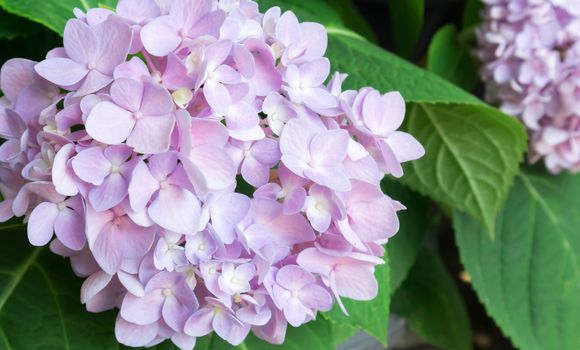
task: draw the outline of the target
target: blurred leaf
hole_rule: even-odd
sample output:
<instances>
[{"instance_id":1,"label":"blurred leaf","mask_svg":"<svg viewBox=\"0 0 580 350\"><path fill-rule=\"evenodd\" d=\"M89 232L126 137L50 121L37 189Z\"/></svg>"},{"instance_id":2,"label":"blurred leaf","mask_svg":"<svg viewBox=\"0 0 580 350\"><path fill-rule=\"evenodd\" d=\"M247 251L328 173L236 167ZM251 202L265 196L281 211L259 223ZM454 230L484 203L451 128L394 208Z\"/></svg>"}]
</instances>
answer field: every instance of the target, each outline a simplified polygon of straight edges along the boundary
<instances>
[{"instance_id":1,"label":"blurred leaf","mask_svg":"<svg viewBox=\"0 0 580 350\"><path fill-rule=\"evenodd\" d=\"M473 89L479 81L473 56L471 52L472 48L464 43L460 42L457 31L454 25L450 24L439 29L433 38L428 51L428 56L427 69L445 79L469 91Z\"/></svg>"},{"instance_id":2,"label":"blurred leaf","mask_svg":"<svg viewBox=\"0 0 580 350\"><path fill-rule=\"evenodd\" d=\"M389 177L386 177L381 184L383 192L395 200L399 201L408 208L398 212L400 227L399 231L394 237L390 239L386 246L388 252L390 268L390 290L392 295L398 289L410 270L414 263L426 233L428 221L428 203L427 199L411 191Z\"/></svg>"},{"instance_id":3,"label":"blurred leaf","mask_svg":"<svg viewBox=\"0 0 580 350\"><path fill-rule=\"evenodd\" d=\"M371 27L367 21L359 11L356 7L351 0L324 0L334 8L340 15L345 26L359 34L369 40L376 43L377 41L376 35Z\"/></svg>"},{"instance_id":4,"label":"blurred leaf","mask_svg":"<svg viewBox=\"0 0 580 350\"><path fill-rule=\"evenodd\" d=\"M558 176L526 170L518 178L497 218L495 238L487 236L480 224L467 216L459 213L454 214L454 224L461 258L472 280L473 286L487 311L518 348L529 350L541 350L548 349L571 350L580 349L580 333L577 328L580 323L580 212L580 175L563 174Z\"/></svg>"},{"instance_id":5,"label":"blurred leaf","mask_svg":"<svg viewBox=\"0 0 580 350\"><path fill-rule=\"evenodd\" d=\"M397 53L405 57L409 57L416 45L422 31L424 20L425 0L388 0L388 4L390 9L390 18L395 42L397 49Z\"/></svg>"},{"instance_id":6,"label":"blurred leaf","mask_svg":"<svg viewBox=\"0 0 580 350\"><path fill-rule=\"evenodd\" d=\"M439 348L449 350L466 350L471 349L471 339L468 314L458 289L439 257L433 252L423 247L408 277L393 298L393 313L406 318L411 328L420 336Z\"/></svg>"},{"instance_id":7,"label":"blurred leaf","mask_svg":"<svg viewBox=\"0 0 580 350\"><path fill-rule=\"evenodd\" d=\"M38 32L42 27L35 23L29 21L21 17L16 16L6 12L7 11L0 10L0 39L14 39L20 37L25 37Z\"/></svg>"},{"instance_id":8,"label":"blurred leaf","mask_svg":"<svg viewBox=\"0 0 580 350\"><path fill-rule=\"evenodd\" d=\"M481 0L467 0L465 3L464 13L463 14L462 27L465 29L476 26L481 22L481 16L480 12L483 8L483 4Z\"/></svg>"}]
</instances>

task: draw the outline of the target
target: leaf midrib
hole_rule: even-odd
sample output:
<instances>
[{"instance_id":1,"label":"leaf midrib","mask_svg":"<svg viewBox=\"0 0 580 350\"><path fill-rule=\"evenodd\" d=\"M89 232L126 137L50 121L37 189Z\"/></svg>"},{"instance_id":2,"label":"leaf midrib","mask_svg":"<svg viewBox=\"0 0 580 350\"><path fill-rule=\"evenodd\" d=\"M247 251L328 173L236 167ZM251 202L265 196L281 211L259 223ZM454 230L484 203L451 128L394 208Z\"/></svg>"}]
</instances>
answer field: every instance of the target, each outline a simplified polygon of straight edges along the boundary
<instances>
[{"instance_id":1,"label":"leaf midrib","mask_svg":"<svg viewBox=\"0 0 580 350\"><path fill-rule=\"evenodd\" d=\"M38 257L43 249L40 247L35 247L29 257L21 263L19 267L15 270L12 276L8 282L5 289L0 294L0 312L2 311L6 303L10 298L12 294L19 284L24 276L35 262Z\"/></svg>"},{"instance_id":2,"label":"leaf midrib","mask_svg":"<svg viewBox=\"0 0 580 350\"><path fill-rule=\"evenodd\" d=\"M473 183L471 177L469 176L461 159L456 153L450 143L445 134L436 123L436 118L432 114L426 107L421 104L417 104L417 108L421 108L433 126L435 131L440 137L442 141L445 146L449 151L455 161L458 165L463 175L466 179L468 185L472 192L480 214L486 228L492 232L492 228L489 224L484 211L479 192L476 187Z\"/></svg>"}]
</instances>

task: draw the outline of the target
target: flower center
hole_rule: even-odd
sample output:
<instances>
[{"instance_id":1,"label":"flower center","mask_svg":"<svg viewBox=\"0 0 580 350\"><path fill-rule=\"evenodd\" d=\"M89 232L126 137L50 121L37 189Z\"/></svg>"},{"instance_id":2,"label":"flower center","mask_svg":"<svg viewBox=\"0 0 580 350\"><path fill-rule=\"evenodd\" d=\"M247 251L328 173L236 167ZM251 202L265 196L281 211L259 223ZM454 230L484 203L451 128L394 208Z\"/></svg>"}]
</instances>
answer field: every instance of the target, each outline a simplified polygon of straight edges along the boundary
<instances>
[{"instance_id":1,"label":"flower center","mask_svg":"<svg viewBox=\"0 0 580 350\"><path fill-rule=\"evenodd\" d=\"M142 118L143 116L142 112L138 111L137 111L133 113L133 119L138 120Z\"/></svg>"},{"instance_id":2,"label":"flower center","mask_svg":"<svg viewBox=\"0 0 580 350\"><path fill-rule=\"evenodd\" d=\"M120 166L118 165L112 165L111 168L111 173L119 173L120 171Z\"/></svg>"},{"instance_id":3,"label":"flower center","mask_svg":"<svg viewBox=\"0 0 580 350\"><path fill-rule=\"evenodd\" d=\"M173 293L171 289L169 288L165 288L162 292L163 296L168 297L173 295Z\"/></svg>"}]
</instances>

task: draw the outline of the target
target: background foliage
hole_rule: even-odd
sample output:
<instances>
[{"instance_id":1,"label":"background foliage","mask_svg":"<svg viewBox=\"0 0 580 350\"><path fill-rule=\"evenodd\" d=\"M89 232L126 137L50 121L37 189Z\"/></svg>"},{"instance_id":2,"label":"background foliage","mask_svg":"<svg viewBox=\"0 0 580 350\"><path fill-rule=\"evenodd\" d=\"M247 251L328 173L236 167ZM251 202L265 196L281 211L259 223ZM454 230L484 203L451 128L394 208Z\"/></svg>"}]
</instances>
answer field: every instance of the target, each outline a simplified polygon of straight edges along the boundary
<instances>
[{"instance_id":1,"label":"background foliage","mask_svg":"<svg viewBox=\"0 0 580 350\"><path fill-rule=\"evenodd\" d=\"M280 349L331 349L358 330L366 331L386 346L389 314L393 313L408 320L409 326L421 337L443 349L470 349L472 345L468 314L456 284L442 262L436 248L438 232L451 219L463 263L472 280L472 284L488 312L514 344L523 349L580 349L580 334L576 329L580 321L580 178L571 175L549 176L541 169L519 168L526 152L527 136L519 122L483 102L470 92L478 91L477 65L471 54L480 6L479 0L465 0L463 22L442 26L435 32L425 56L416 57L417 43L425 31L423 27L427 13L424 0L388 0L394 53L381 49L372 28L349 0L259 0L261 9L276 6L295 11L302 21L318 21L327 27L329 34L328 56L334 69L349 73L348 88L370 85L384 91L399 90L406 99L408 111L405 128L422 142L428 151L424 158L407 166L403 184L385 178L383 185L384 191L409 207L401 216L401 231L387 246L386 265L377 271L381 294L369 303L345 301L352 317L346 317L336 308L300 329L289 328L286 343ZM113 337L113 313L88 314L79 302L80 280L71 272L67 262L53 255L45 248L30 248L21 224L10 222L0 227L0 349L121 349ZM0 58L2 62L15 55L40 60L48 49L59 45L60 35L75 6L84 10L98 6L115 6L115 0L0 0ZM199 340L196 349L228 349L219 338L210 336ZM271 345L251 337L238 348L245 350L271 349ZM162 344L156 349L173 349L170 344Z\"/></svg>"}]
</instances>

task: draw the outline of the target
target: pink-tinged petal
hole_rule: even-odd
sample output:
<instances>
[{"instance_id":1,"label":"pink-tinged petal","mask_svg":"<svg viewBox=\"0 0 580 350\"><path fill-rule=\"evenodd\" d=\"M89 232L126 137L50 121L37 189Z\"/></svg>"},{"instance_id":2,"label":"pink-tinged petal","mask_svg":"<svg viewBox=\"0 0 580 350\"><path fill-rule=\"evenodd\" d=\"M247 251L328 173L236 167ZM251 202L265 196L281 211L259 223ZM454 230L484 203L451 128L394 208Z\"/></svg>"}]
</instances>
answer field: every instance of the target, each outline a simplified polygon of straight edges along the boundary
<instances>
[{"instance_id":1,"label":"pink-tinged petal","mask_svg":"<svg viewBox=\"0 0 580 350\"><path fill-rule=\"evenodd\" d=\"M177 332L181 332L183 329L186 320L193 310L190 310L186 307L174 296L166 297L162 310L163 319L167 324L170 327Z\"/></svg>"},{"instance_id":2,"label":"pink-tinged petal","mask_svg":"<svg viewBox=\"0 0 580 350\"><path fill-rule=\"evenodd\" d=\"M171 231L186 234L191 234L199 231L199 223L201 212L200 204L195 195L184 189L169 184L167 187L160 189L158 196L149 207L148 212L152 220L162 227Z\"/></svg>"},{"instance_id":3,"label":"pink-tinged petal","mask_svg":"<svg viewBox=\"0 0 580 350\"><path fill-rule=\"evenodd\" d=\"M54 227L55 233L59 240L68 248L79 251L83 248L87 240L84 231L85 223L83 217L73 210L68 208L61 209L54 223Z\"/></svg>"},{"instance_id":4,"label":"pink-tinged petal","mask_svg":"<svg viewBox=\"0 0 580 350\"><path fill-rule=\"evenodd\" d=\"M59 210L57 205L53 203L43 202L38 205L32 212L29 218L28 225L28 238L31 244L37 246L44 246L49 242L53 235L53 229L55 221L59 213Z\"/></svg>"},{"instance_id":5,"label":"pink-tinged petal","mask_svg":"<svg viewBox=\"0 0 580 350\"><path fill-rule=\"evenodd\" d=\"M309 313L312 313L312 311L303 305L301 301L296 298L290 298L284 308L284 314L286 318L291 325L295 327L299 327L300 326L307 321L307 317Z\"/></svg>"},{"instance_id":6,"label":"pink-tinged petal","mask_svg":"<svg viewBox=\"0 0 580 350\"><path fill-rule=\"evenodd\" d=\"M151 198L159 189L159 183L152 175L148 167L143 161L139 161L135 167L132 174L128 190L131 207L134 211L140 211L146 207Z\"/></svg>"},{"instance_id":7,"label":"pink-tinged petal","mask_svg":"<svg viewBox=\"0 0 580 350\"><path fill-rule=\"evenodd\" d=\"M260 121L258 114L254 107L248 103L240 102L230 107L230 108L226 117L226 122L229 130L242 130L249 129L253 127L258 125Z\"/></svg>"},{"instance_id":8,"label":"pink-tinged petal","mask_svg":"<svg viewBox=\"0 0 580 350\"><path fill-rule=\"evenodd\" d=\"M136 275L132 275L123 271L118 271L117 276L122 285L127 289L127 291L137 297L144 297L145 295L144 287L143 286Z\"/></svg>"},{"instance_id":9,"label":"pink-tinged petal","mask_svg":"<svg viewBox=\"0 0 580 350\"><path fill-rule=\"evenodd\" d=\"M0 202L0 223L3 223L7 221L14 216L14 214L12 210L12 205L13 201L7 199Z\"/></svg>"},{"instance_id":10,"label":"pink-tinged petal","mask_svg":"<svg viewBox=\"0 0 580 350\"><path fill-rule=\"evenodd\" d=\"M312 225L313 228L319 232L325 232L328 228L330 226L332 217L328 211L324 209L319 211L317 208L308 208L306 213L308 219Z\"/></svg>"},{"instance_id":11,"label":"pink-tinged petal","mask_svg":"<svg viewBox=\"0 0 580 350\"><path fill-rule=\"evenodd\" d=\"M324 83L328 76L330 72L330 61L326 58L321 58L319 59L302 64L300 67L301 78L302 82L307 84L306 86L312 87L316 87L320 86Z\"/></svg>"},{"instance_id":12,"label":"pink-tinged petal","mask_svg":"<svg viewBox=\"0 0 580 350\"><path fill-rule=\"evenodd\" d=\"M276 39L286 46L287 46L299 40L300 38L300 29L298 20L295 14L291 11L287 11L280 17L276 25L275 31L275 35Z\"/></svg>"},{"instance_id":13,"label":"pink-tinged petal","mask_svg":"<svg viewBox=\"0 0 580 350\"><path fill-rule=\"evenodd\" d=\"M196 337L189 336L183 333L176 333L171 336L171 340L175 345L181 349L194 349L196 344Z\"/></svg>"},{"instance_id":14,"label":"pink-tinged petal","mask_svg":"<svg viewBox=\"0 0 580 350\"><path fill-rule=\"evenodd\" d=\"M396 155L387 142L383 139L378 142L380 153L382 157L379 161L381 168L385 173L390 174L398 178L403 175L403 169Z\"/></svg>"},{"instance_id":15,"label":"pink-tinged petal","mask_svg":"<svg viewBox=\"0 0 580 350\"><path fill-rule=\"evenodd\" d=\"M114 218L114 213L111 211L100 212L96 212L89 203L87 203L85 213L85 230L90 250L93 250L94 244L95 241L100 234L101 230Z\"/></svg>"},{"instance_id":16,"label":"pink-tinged petal","mask_svg":"<svg viewBox=\"0 0 580 350\"><path fill-rule=\"evenodd\" d=\"M95 34L99 40L99 58L95 65L98 70L105 75L112 76L115 68L126 60L131 45L132 31L129 25L119 18L115 16L108 16L107 20L98 24L93 27Z\"/></svg>"},{"instance_id":17,"label":"pink-tinged petal","mask_svg":"<svg viewBox=\"0 0 580 350\"><path fill-rule=\"evenodd\" d=\"M122 216L117 219L120 237L121 242L120 242L123 252L125 258L130 259L137 259L141 260L151 247L155 237L156 229L155 227L149 227L147 228L136 225L128 216Z\"/></svg>"},{"instance_id":18,"label":"pink-tinged petal","mask_svg":"<svg viewBox=\"0 0 580 350\"><path fill-rule=\"evenodd\" d=\"M224 84L236 84L241 82L241 78L240 73L231 67L227 65L220 65L212 74L212 79L216 80Z\"/></svg>"},{"instance_id":19,"label":"pink-tinged petal","mask_svg":"<svg viewBox=\"0 0 580 350\"><path fill-rule=\"evenodd\" d=\"M282 82L282 78L275 66L275 61L270 49L263 41L253 38L249 38L244 44L253 56L253 59L255 63L255 70L251 81L253 82L258 96L265 96L272 91L276 91L280 90Z\"/></svg>"},{"instance_id":20,"label":"pink-tinged petal","mask_svg":"<svg viewBox=\"0 0 580 350\"><path fill-rule=\"evenodd\" d=\"M169 16L160 16L143 27L141 31L141 39L146 50L154 56L165 56L176 49L181 44L181 39L178 34L178 28L173 18Z\"/></svg>"},{"instance_id":21,"label":"pink-tinged petal","mask_svg":"<svg viewBox=\"0 0 580 350\"><path fill-rule=\"evenodd\" d=\"M55 84L62 86L71 86L81 81L89 72L86 66L67 58L50 58L38 63L35 67L36 72L45 79Z\"/></svg>"},{"instance_id":22,"label":"pink-tinged petal","mask_svg":"<svg viewBox=\"0 0 580 350\"><path fill-rule=\"evenodd\" d=\"M207 80L204 85L203 91L206 99L208 103L215 113L222 115L227 115L230 105L230 96L228 90L219 82L212 80Z\"/></svg>"},{"instance_id":23,"label":"pink-tinged petal","mask_svg":"<svg viewBox=\"0 0 580 350\"><path fill-rule=\"evenodd\" d=\"M14 101L20 92L21 91L32 83L36 81L37 77L34 68L37 62L25 59L17 58L6 61L2 67L0 73L0 88L9 100Z\"/></svg>"},{"instance_id":24,"label":"pink-tinged petal","mask_svg":"<svg viewBox=\"0 0 580 350\"><path fill-rule=\"evenodd\" d=\"M130 112L135 112L139 111L143 100L143 97L146 84L139 80L126 78L119 78L111 85L110 94L113 102L120 107Z\"/></svg>"},{"instance_id":25,"label":"pink-tinged petal","mask_svg":"<svg viewBox=\"0 0 580 350\"><path fill-rule=\"evenodd\" d=\"M212 71L216 69L220 65L221 65L231 52L232 48L232 42L229 40L220 40L210 45L206 48L207 68L208 71Z\"/></svg>"},{"instance_id":26,"label":"pink-tinged petal","mask_svg":"<svg viewBox=\"0 0 580 350\"><path fill-rule=\"evenodd\" d=\"M307 93L303 94L302 98L305 105L312 109L316 111L323 111L327 109L336 107L338 104L338 100L335 96L331 94L324 88L312 88L308 89Z\"/></svg>"},{"instance_id":27,"label":"pink-tinged petal","mask_svg":"<svg viewBox=\"0 0 580 350\"><path fill-rule=\"evenodd\" d=\"M306 285L314 283L316 280L314 276L302 268L298 266L294 265L286 265L280 269L276 275L276 282L281 286L288 290L296 290L300 289Z\"/></svg>"},{"instance_id":28,"label":"pink-tinged petal","mask_svg":"<svg viewBox=\"0 0 580 350\"><path fill-rule=\"evenodd\" d=\"M124 299L120 311L120 315L128 321L140 325L146 325L155 322L161 318L162 309L164 300L161 289L157 291L152 291L141 298L134 296L131 294L127 294Z\"/></svg>"},{"instance_id":29,"label":"pink-tinged petal","mask_svg":"<svg viewBox=\"0 0 580 350\"><path fill-rule=\"evenodd\" d=\"M175 153L171 152L166 152L160 154L154 155L148 158L149 169L154 178L155 178L159 181L164 181L175 171L178 166L178 157Z\"/></svg>"},{"instance_id":30,"label":"pink-tinged petal","mask_svg":"<svg viewBox=\"0 0 580 350\"><path fill-rule=\"evenodd\" d=\"M91 147L80 152L72 159L71 164L76 175L82 180L97 186L101 184L110 173L112 164L105 156L102 148L98 147Z\"/></svg>"},{"instance_id":31,"label":"pink-tinged petal","mask_svg":"<svg viewBox=\"0 0 580 350\"><path fill-rule=\"evenodd\" d=\"M352 187L350 180L345 174L343 169L340 167L315 167L317 168L307 169L304 171L304 175L308 178L317 183L328 187L337 191L344 192L350 191Z\"/></svg>"},{"instance_id":32,"label":"pink-tinged petal","mask_svg":"<svg viewBox=\"0 0 580 350\"><path fill-rule=\"evenodd\" d=\"M115 326L115 335L117 340L124 345L134 347L141 347L146 346L154 340L157 336L159 331L159 327L158 323L154 323L147 325L140 326L126 321L120 316L117 319Z\"/></svg>"},{"instance_id":33,"label":"pink-tinged petal","mask_svg":"<svg viewBox=\"0 0 580 350\"><path fill-rule=\"evenodd\" d=\"M319 310L324 312L328 311L332 308L333 300L331 295L324 288L316 284L312 284L300 290L299 296L303 304L307 307L313 309Z\"/></svg>"},{"instance_id":34,"label":"pink-tinged petal","mask_svg":"<svg viewBox=\"0 0 580 350\"><path fill-rule=\"evenodd\" d=\"M250 157L245 159L241 167L241 174L244 179L251 185L255 187L259 187L267 183L269 179L270 171L270 167L259 162L255 159Z\"/></svg>"},{"instance_id":35,"label":"pink-tinged petal","mask_svg":"<svg viewBox=\"0 0 580 350\"><path fill-rule=\"evenodd\" d=\"M53 182L56 190L59 194L67 196L73 196L78 193L77 180L72 168L69 164L69 160L75 151L75 144L68 144L63 146L56 155L53 161L52 176Z\"/></svg>"},{"instance_id":36,"label":"pink-tinged petal","mask_svg":"<svg viewBox=\"0 0 580 350\"><path fill-rule=\"evenodd\" d=\"M261 163L266 165L273 166L280 160L281 155L278 141L268 138L267 139L261 140L253 144L250 150L251 156Z\"/></svg>"},{"instance_id":37,"label":"pink-tinged petal","mask_svg":"<svg viewBox=\"0 0 580 350\"><path fill-rule=\"evenodd\" d=\"M264 308L257 310L253 307L246 307L238 309L236 313L236 317L241 321L247 324L254 326L262 326L268 323L272 315L272 311L268 308Z\"/></svg>"},{"instance_id":38,"label":"pink-tinged petal","mask_svg":"<svg viewBox=\"0 0 580 350\"><path fill-rule=\"evenodd\" d=\"M192 145L193 147L205 144L220 147L225 146L229 138L227 130L224 125L217 121L196 119L192 119L191 124Z\"/></svg>"},{"instance_id":39,"label":"pink-tinged petal","mask_svg":"<svg viewBox=\"0 0 580 350\"><path fill-rule=\"evenodd\" d=\"M373 90L364 99L363 110L364 122L373 134L381 136L387 136L401 125L403 121L405 113L405 102L399 92L391 92L381 96L377 91Z\"/></svg>"},{"instance_id":40,"label":"pink-tinged petal","mask_svg":"<svg viewBox=\"0 0 580 350\"><path fill-rule=\"evenodd\" d=\"M349 142L349 136L347 132L343 130L331 130L319 133L312 139L309 147L312 158L316 165L317 166L334 166L341 163L346 158Z\"/></svg>"},{"instance_id":41,"label":"pink-tinged petal","mask_svg":"<svg viewBox=\"0 0 580 350\"><path fill-rule=\"evenodd\" d=\"M94 256L100 267L106 272L110 274L115 274L119 269L122 263L123 257L123 241L122 243L123 235L122 228L111 222L108 222L101 230L94 242L93 249Z\"/></svg>"},{"instance_id":42,"label":"pink-tinged petal","mask_svg":"<svg viewBox=\"0 0 580 350\"><path fill-rule=\"evenodd\" d=\"M108 144L119 144L127 139L136 124L135 120L130 112L108 101L104 101L97 104L91 111L86 121L86 130L89 135L96 140Z\"/></svg>"},{"instance_id":43,"label":"pink-tinged petal","mask_svg":"<svg viewBox=\"0 0 580 350\"><path fill-rule=\"evenodd\" d=\"M157 17L161 15L161 11L157 3L153 0L120 0L116 8L117 14L134 22L139 24L143 24L149 20Z\"/></svg>"},{"instance_id":44,"label":"pink-tinged petal","mask_svg":"<svg viewBox=\"0 0 580 350\"><path fill-rule=\"evenodd\" d=\"M138 57L133 57L128 61L119 65L115 70L113 75L114 79L118 80L122 78L127 78L138 79L138 78L150 76L150 73L145 63Z\"/></svg>"},{"instance_id":45,"label":"pink-tinged petal","mask_svg":"<svg viewBox=\"0 0 580 350\"><path fill-rule=\"evenodd\" d=\"M366 247L358 235L351 227L347 219L337 221L337 225L339 230L342 235L351 245L359 250L363 251L367 251Z\"/></svg>"},{"instance_id":46,"label":"pink-tinged petal","mask_svg":"<svg viewBox=\"0 0 580 350\"><path fill-rule=\"evenodd\" d=\"M280 344L284 343L287 326L287 322L284 316L282 311L274 310L269 322L265 326L261 327L253 327L252 332L259 338L274 344L280 345Z\"/></svg>"},{"instance_id":47,"label":"pink-tinged petal","mask_svg":"<svg viewBox=\"0 0 580 350\"><path fill-rule=\"evenodd\" d=\"M172 112L173 106L173 101L170 92L159 84L149 82L149 83L144 84L143 92L143 96L140 109L141 113L146 116L164 116Z\"/></svg>"},{"instance_id":48,"label":"pink-tinged petal","mask_svg":"<svg viewBox=\"0 0 580 350\"><path fill-rule=\"evenodd\" d=\"M84 22L80 20L69 20L64 28L63 42L66 53L71 59L77 62L86 64L95 62L99 54L99 42L92 28Z\"/></svg>"},{"instance_id":49,"label":"pink-tinged petal","mask_svg":"<svg viewBox=\"0 0 580 350\"><path fill-rule=\"evenodd\" d=\"M201 174L208 189L220 190L232 185L235 182L236 168L234 163L224 149L207 145L202 145L193 149L188 158L183 163L186 171L193 182L197 173Z\"/></svg>"},{"instance_id":50,"label":"pink-tinged petal","mask_svg":"<svg viewBox=\"0 0 580 350\"><path fill-rule=\"evenodd\" d=\"M255 72L255 65L254 58L250 51L244 46L238 45L233 46L233 58L238 68L240 73L247 79L251 79Z\"/></svg>"},{"instance_id":51,"label":"pink-tinged petal","mask_svg":"<svg viewBox=\"0 0 580 350\"><path fill-rule=\"evenodd\" d=\"M292 155L304 159L308 159L310 154L310 149L309 145L316 134L311 126L306 122L299 119L291 119L284 128L280 142L280 150L283 155Z\"/></svg>"},{"instance_id":52,"label":"pink-tinged petal","mask_svg":"<svg viewBox=\"0 0 580 350\"><path fill-rule=\"evenodd\" d=\"M397 160L401 163L421 158L425 153L424 147L411 135L405 132L395 131L388 136L385 141L390 147L396 156Z\"/></svg>"},{"instance_id":53,"label":"pink-tinged petal","mask_svg":"<svg viewBox=\"0 0 580 350\"><path fill-rule=\"evenodd\" d=\"M24 121L19 114L9 109L0 108L0 137L7 139L14 138L18 138L22 136L26 129L26 125Z\"/></svg>"},{"instance_id":54,"label":"pink-tinged petal","mask_svg":"<svg viewBox=\"0 0 580 350\"><path fill-rule=\"evenodd\" d=\"M171 136L175 123L175 119L173 115L169 114L164 116L154 117L143 117L136 122L133 130L127 139L127 144L131 146L139 153L147 153L152 154L164 152L168 149L171 140Z\"/></svg>"},{"instance_id":55,"label":"pink-tinged petal","mask_svg":"<svg viewBox=\"0 0 580 350\"><path fill-rule=\"evenodd\" d=\"M296 214L302 210L306 201L307 194L305 188L296 188L288 193L284 201L283 210L284 214L289 215Z\"/></svg>"},{"instance_id":56,"label":"pink-tinged petal","mask_svg":"<svg viewBox=\"0 0 580 350\"><path fill-rule=\"evenodd\" d=\"M98 271L87 278L83 283L81 289L81 303L85 304L103 290L111 281L113 276L108 274L103 271Z\"/></svg>"},{"instance_id":57,"label":"pink-tinged petal","mask_svg":"<svg viewBox=\"0 0 580 350\"><path fill-rule=\"evenodd\" d=\"M95 92L104 88L108 85L113 81L112 75L106 75L96 70L90 70L81 85L73 96L78 97L87 95Z\"/></svg>"},{"instance_id":58,"label":"pink-tinged petal","mask_svg":"<svg viewBox=\"0 0 580 350\"><path fill-rule=\"evenodd\" d=\"M187 30L187 35L191 38L196 38L201 36L208 35L216 38L219 37L219 31L221 27L225 20L225 13L220 10L216 10L218 11L213 11L202 17L194 26Z\"/></svg>"},{"instance_id":59,"label":"pink-tinged petal","mask_svg":"<svg viewBox=\"0 0 580 350\"><path fill-rule=\"evenodd\" d=\"M276 305L279 309L283 309L286 305L292 296L292 293L277 284L274 284L272 288L272 298Z\"/></svg>"},{"instance_id":60,"label":"pink-tinged petal","mask_svg":"<svg viewBox=\"0 0 580 350\"><path fill-rule=\"evenodd\" d=\"M369 264L343 264L336 266L334 271L338 295L355 300L365 301L374 299L378 292L378 284L374 274L374 268Z\"/></svg>"},{"instance_id":61,"label":"pink-tinged petal","mask_svg":"<svg viewBox=\"0 0 580 350\"><path fill-rule=\"evenodd\" d=\"M335 266L339 261L340 257L327 255L321 252L316 248L308 248L299 253L297 259L297 263L302 267L311 273L320 274L324 276L328 277L331 272Z\"/></svg>"},{"instance_id":62,"label":"pink-tinged petal","mask_svg":"<svg viewBox=\"0 0 580 350\"><path fill-rule=\"evenodd\" d=\"M104 150L104 154L107 159L114 165L119 166L128 160L131 156L133 152L132 152L131 148L125 145L117 145L108 147Z\"/></svg>"},{"instance_id":63,"label":"pink-tinged petal","mask_svg":"<svg viewBox=\"0 0 580 350\"><path fill-rule=\"evenodd\" d=\"M212 205L211 210L212 224L219 238L226 244L231 244L235 238L235 227L247 214L251 205L250 199L248 197L238 193L233 193L220 196Z\"/></svg>"},{"instance_id":64,"label":"pink-tinged petal","mask_svg":"<svg viewBox=\"0 0 580 350\"><path fill-rule=\"evenodd\" d=\"M238 320L234 316L227 312L222 312L215 315L213 320L212 325L215 331L221 338L225 340L232 345L236 346L242 343L247 336L250 330L250 326L244 324Z\"/></svg>"},{"instance_id":65,"label":"pink-tinged petal","mask_svg":"<svg viewBox=\"0 0 580 350\"><path fill-rule=\"evenodd\" d=\"M186 322L184 328L185 333L191 336L201 337L206 335L212 332L212 323L214 316L214 308L202 308L189 317Z\"/></svg>"},{"instance_id":66,"label":"pink-tinged petal","mask_svg":"<svg viewBox=\"0 0 580 350\"><path fill-rule=\"evenodd\" d=\"M378 200L355 203L349 207L350 226L364 242L369 242L385 240L394 235L399 230L399 221L391 200L387 196Z\"/></svg>"},{"instance_id":67,"label":"pink-tinged petal","mask_svg":"<svg viewBox=\"0 0 580 350\"><path fill-rule=\"evenodd\" d=\"M96 211L102 211L110 209L122 202L123 199L127 196L128 184L124 177L119 173L112 173L105 179L103 183L89 192L89 200L91 204Z\"/></svg>"},{"instance_id":68,"label":"pink-tinged petal","mask_svg":"<svg viewBox=\"0 0 580 350\"><path fill-rule=\"evenodd\" d=\"M272 239L278 244L291 246L295 244L313 241L315 237L313 230L307 220L301 215L284 215L280 204L276 202L265 199L254 199L252 203L252 210L256 223L262 224L270 230Z\"/></svg>"},{"instance_id":69,"label":"pink-tinged petal","mask_svg":"<svg viewBox=\"0 0 580 350\"><path fill-rule=\"evenodd\" d=\"M300 46L308 49L302 58L302 60L306 61L321 57L325 54L327 47L328 37L326 29L324 26L318 23L310 22L300 23L300 31L308 34L302 34Z\"/></svg>"}]
</instances>

